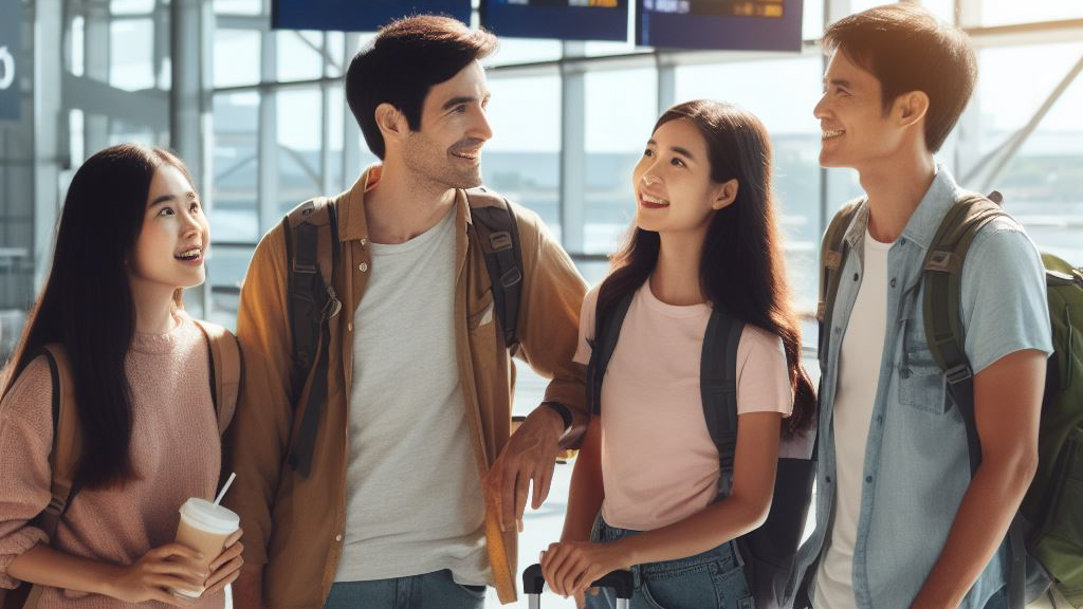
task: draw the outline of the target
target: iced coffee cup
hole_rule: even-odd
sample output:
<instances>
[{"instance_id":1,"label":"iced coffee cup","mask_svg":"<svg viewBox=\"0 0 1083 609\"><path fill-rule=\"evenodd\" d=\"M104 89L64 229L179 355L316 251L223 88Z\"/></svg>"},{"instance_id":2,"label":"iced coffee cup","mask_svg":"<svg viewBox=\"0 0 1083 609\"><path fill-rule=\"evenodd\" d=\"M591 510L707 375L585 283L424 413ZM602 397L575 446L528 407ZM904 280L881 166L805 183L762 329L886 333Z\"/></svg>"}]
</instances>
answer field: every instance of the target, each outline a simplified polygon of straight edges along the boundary
<instances>
[{"instance_id":1,"label":"iced coffee cup","mask_svg":"<svg viewBox=\"0 0 1083 609\"><path fill-rule=\"evenodd\" d=\"M238 530L240 521L239 516L231 510L201 498L189 498L180 509L180 520L176 537L176 541L203 554L202 566L206 569L223 551L227 539ZM200 588L195 590L183 589L173 589L172 593L190 598L199 598L205 589Z\"/></svg>"}]
</instances>

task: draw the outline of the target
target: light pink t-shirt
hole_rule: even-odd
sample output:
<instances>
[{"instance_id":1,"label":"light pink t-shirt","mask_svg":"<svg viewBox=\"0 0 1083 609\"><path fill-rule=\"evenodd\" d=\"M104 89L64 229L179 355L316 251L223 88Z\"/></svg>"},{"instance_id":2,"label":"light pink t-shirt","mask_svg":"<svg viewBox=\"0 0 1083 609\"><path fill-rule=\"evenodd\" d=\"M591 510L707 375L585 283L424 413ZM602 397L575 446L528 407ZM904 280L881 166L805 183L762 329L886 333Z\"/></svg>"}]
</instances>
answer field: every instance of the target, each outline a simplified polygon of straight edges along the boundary
<instances>
[{"instance_id":1,"label":"light pink t-shirt","mask_svg":"<svg viewBox=\"0 0 1083 609\"><path fill-rule=\"evenodd\" d=\"M710 305L672 306L654 297L647 283L635 292L604 378L601 395L601 461L605 496L602 507L603 519L613 527L644 531L667 526L699 512L716 499L720 460L704 419L700 388L700 368L702 345L711 310ZM746 323L738 348L738 414L767 411L790 416L793 401L782 342L776 335ZM581 314L579 343L574 361L587 365L595 330L595 313L599 286L595 286L585 297Z\"/></svg>"}]
</instances>

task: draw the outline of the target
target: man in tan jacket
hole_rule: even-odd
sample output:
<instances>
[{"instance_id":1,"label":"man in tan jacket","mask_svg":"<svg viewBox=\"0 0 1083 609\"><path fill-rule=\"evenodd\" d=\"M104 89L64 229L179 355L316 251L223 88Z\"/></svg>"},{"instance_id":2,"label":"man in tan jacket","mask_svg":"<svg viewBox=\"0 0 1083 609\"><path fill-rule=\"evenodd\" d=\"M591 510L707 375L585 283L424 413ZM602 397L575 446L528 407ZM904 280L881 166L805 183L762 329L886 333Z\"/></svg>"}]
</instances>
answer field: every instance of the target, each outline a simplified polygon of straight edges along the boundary
<instances>
[{"instance_id":1,"label":"man in tan jacket","mask_svg":"<svg viewBox=\"0 0 1083 609\"><path fill-rule=\"evenodd\" d=\"M238 609L481 608L487 585L495 586L502 602L515 601L516 535L531 486L535 510L547 496L557 453L577 442L587 420L583 371L572 362L585 283L535 213L511 203L522 257L516 352L535 371L551 379L543 401L510 439L510 409L514 372L476 220L485 207L504 205L499 197L470 196L463 190L481 185L480 152L491 133L485 110L490 95L479 60L493 51L496 38L450 19L422 16L392 23L352 61L346 76L346 97L370 148L383 162L366 170L351 189L323 205L300 207L260 242L242 288L237 328L246 359L245 387L228 443L237 481L226 503L240 514L246 533L245 569L234 590ZM297 377L290 313L292 278L299 268L290 235L300 221L316 226L326 247L320 251L319 267L331 280L322 374Z\"/></svg>"}]
</instances>

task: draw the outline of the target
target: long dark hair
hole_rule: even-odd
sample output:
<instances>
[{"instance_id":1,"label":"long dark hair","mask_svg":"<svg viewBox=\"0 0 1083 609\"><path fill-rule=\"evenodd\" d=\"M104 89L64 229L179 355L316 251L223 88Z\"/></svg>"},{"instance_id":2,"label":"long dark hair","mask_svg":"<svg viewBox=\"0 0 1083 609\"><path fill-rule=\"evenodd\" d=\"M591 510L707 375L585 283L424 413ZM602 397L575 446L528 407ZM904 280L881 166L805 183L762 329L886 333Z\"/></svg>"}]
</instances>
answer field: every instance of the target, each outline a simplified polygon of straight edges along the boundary
<instances>
[{"instance_id":1,"label":"long dark hair","mask_svg":"<svg viewBox=\"0 0 1083 609\"><path fill-rule=\"evenodd\" d=\"M732 316L779 336L783 343L795 398L793 413L783 425L784 436L789 437L811 425L815 409L815 394L810 380L800 363L801 345L799 321L790 304L790 294L785 275L784 258L777 224L772 179L772 152L768 134L761 122L752 114L730 105L708 100L696 100L676 105L665 112L656 122L653 131L673 120L688 120L695 125L707 144L712 182L721 183L736 178L739 184L736 199L731 205L714 212L709 222L699 269L701 289L713 306L721 307ZM612 271L603 282L599 294L597 327L603 327L603 321L617 303L643 285L655 268L659 256L660 238L658 233L633 227L625 243L611 258Z\"/></svg>"},{"instance_id":2,"label":"long dark hair","mask_svg":"<svg viewBox=\"0 0 1083 609\"><path fill-rule=\"evenodd\" d=\"M129 386L125 372L125 358L135 332L135 312L125 263L142 229L150 186L156 170L163 165L175 166L191 181L190 174L178 158L164 149L125 144L104 149L88 159L75 174L68 190L56 238L52 265L45 286L31 310L9 367L10 378L0 379L4 394L45 344L59 343L66 349L70 363L83 446L75 476L83 487L105 487L122 483L134 477L130 457L132 418Z\"/></svg>"}]
</instances>

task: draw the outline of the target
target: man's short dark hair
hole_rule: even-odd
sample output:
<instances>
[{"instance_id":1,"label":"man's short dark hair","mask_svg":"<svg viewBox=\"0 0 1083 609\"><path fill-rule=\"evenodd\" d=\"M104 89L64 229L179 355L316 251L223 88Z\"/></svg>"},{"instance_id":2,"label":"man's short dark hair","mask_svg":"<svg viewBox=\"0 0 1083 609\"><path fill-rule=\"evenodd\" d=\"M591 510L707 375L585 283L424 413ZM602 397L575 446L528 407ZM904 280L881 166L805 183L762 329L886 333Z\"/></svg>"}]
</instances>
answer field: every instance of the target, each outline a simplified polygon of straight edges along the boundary
<instances>
[{"instance_id":1,"label":"man's short dark hair","mask_svg":"<svg viewBox=\"0 0 1083 609\"><path fill-rule=\"evenodd\" d=\"M977 64L974 50L964 32L954 26L941 22L926 10L907 2L873 8L844 18L827 27L822 44L828 52L841 51L849 59L875 76L882 85L882 103L886 112L899 95L913 91L923 91L929 98L929 106L925 119L925 137L927 150L937 152L967 105L977 77Z\"/></svg>"},{"instance_id":2,"label":"man's short dark hair","mask_svg":"<svg viewBox=\"0 0 1083 609\"><path fill-rule=\"evenodd\" d=\"M422 15L394 21L382 29L372 43L354 56L346 73L346 98L371 151L382 160L385 155L385 143L375 120L375 110L380 103L389 103L404 114L412 131L420 130L423 102L432 86L449 80L473 61L486 57L495 50L497 42L493 35L483 30L472 30L460 21L445 17Z\"/></svg>"}]
</instances>

